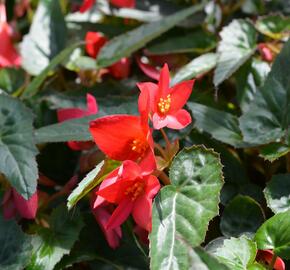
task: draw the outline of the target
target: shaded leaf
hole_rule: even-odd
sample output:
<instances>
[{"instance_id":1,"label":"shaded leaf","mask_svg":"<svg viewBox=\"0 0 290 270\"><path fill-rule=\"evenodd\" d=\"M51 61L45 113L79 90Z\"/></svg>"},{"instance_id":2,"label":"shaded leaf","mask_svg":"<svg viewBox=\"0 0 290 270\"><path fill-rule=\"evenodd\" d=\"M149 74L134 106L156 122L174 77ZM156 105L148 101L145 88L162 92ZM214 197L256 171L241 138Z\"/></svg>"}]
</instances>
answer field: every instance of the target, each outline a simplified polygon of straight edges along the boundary
<instances>
[{"instance_id":1,"label":"shaded leaf","mask_svg":"<svg viewBox=\"0 0 290 270\"><path fill-rule=\"evenodd\" d=\"M1 89L9 93L13 93L15 91L20 87L23 85L25 78L25 74L23 70L14 68L3 68L1 69L0 70L0 89Z\"/></svg>"},{"instance_id":2,"label":"shaded leaf","mask_svg":"<svg viewBox=\"0 0 290 270\"><path fill-rule=\"evenodd\" d=\"M150 235L150 247L151 269L189 269L193 263L192 252L192 248L198 246L203 242L209 221L218 213L219 194L223 183L222 168L219 157L216 153L201 146L183 149L175 158L170 169L170 177L172 185L163 187L158 195L155 199L153 210L153 218L152 231Z\"/></svg>"},{"instance_id":3,"label":"shaded leaf","mask_svg":"<svg viewBox=\"0 0 290 270\"><path fill-rule=\"evenodd\" d=\"M272 162L287 154L290 150L290 146L287 145L282 143L270 143L260 148L260 156L269 161Z\"/></svg>"},{"instance_id":4,"label":"shaded leaf","mask_svg":"<svg viewBox=\"0 0 290 270\"><path fill-rule=\"evenodd\" d=\"M23 197L27 199L35 193L37 184L38 172L35 157L38 152L34 143L32 121L33 123L33 116L30 110L25 107L24 104L17 100L8 96L0 94L0 170L7 178L10 183Z\"/></svg>"},{"instance_id":5,"label":"shaded leaf","mask_svg":"<svg viewBox=\"0 0 290 270\"><path fill-rule=\"evenodd\" d=\"M238 70L240 66L244 64L254 52L256 48L256 33L255 29L249 21L243 20L234 20L227 26L223 28L220 34L221 40L218 46L217 53L218 51L218 58L217 67L214 74L214 85L217 86L230 77L234 72Z\"/></svg>"}]
</instances>

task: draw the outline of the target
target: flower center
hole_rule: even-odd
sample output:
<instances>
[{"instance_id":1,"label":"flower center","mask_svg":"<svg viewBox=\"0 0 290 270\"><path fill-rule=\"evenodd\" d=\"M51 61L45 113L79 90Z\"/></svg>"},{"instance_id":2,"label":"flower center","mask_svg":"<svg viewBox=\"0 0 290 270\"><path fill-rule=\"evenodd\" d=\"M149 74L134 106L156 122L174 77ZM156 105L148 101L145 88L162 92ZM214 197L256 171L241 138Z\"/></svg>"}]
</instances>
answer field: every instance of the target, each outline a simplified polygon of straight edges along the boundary
<instances>
[{"instance_id":1,"label":"flower center","mask_svg":"<svg viewBox=\"0 0 290 270\"><path fill-rule=\"evenodd\" d=\"M125 194L125 195L130 196L132 201L135 201L139 196L143 194L144 190L144 186L145 186L144 182L136 182L136 183L126 189Z\"/></svg>"},{"instance_id":2,"label":"flower center","mask_svg":"<svg viewBox=\"0 0 290 270\"><path fill-rule=\"evenodd\" d=\"M131 149L135 152L136 152L141 155L143 155L147 149L148 147L148 145L146 141L140 139L137 139L133 140L133 141L131 145Z\"/></svg>"},{"instance_id":3,"label":"flower center","mask_svg":"<svg viewBox=\"0 0 290 270\"><path fill-rule=\"evenodd\" d=\"M158 103L158 108L160 113L163 114L167 113L169 111L171 103L171 96L169 93L166 98L160 98L159 102Z\"/></svg>"}]
</instances>

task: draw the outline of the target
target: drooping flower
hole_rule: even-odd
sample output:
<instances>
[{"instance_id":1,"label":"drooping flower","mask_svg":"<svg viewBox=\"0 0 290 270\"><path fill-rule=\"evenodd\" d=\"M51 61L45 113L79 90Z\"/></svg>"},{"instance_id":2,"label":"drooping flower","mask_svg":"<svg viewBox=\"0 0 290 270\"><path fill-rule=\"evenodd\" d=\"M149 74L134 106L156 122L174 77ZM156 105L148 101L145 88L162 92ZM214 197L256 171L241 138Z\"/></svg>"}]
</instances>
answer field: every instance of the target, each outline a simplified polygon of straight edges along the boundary
<instances>
[{"instance_id":1,"label":"drooping flower","mask_svg":"<svg viewBox=\"0 0 290 270\"><path fill-rule=\"evenodd\" d=\"M69 108L61 109L57 110L57 115L59 123L60 122L66 121L71 119L78 118L90 115L95 114L98 112L98 106L96 100L92 95L88 94L87 95L87 110L82 109L78 108ZM93 146L93 142L85 142L69 141L68 144L71 149L76 151L81 150L85 150L89 149Z\"/></svg>"},{"instance_id":2,"label":"drooping flower","mask_svg":"<svg viewBox=\"0 0 290 270\"><path fill-rule=\"evenodd\" d=\"M256 257L256 259L257 261L262 263L266 265L270 265L271 262L274 255L273 251L271 250L258 250ZM274 270L285 270L285 264L283 260L279 257L277 257L277 258L274 265Z\"/></svg>"},{"instance_id":3,"label":"drooping flower","mask_svg":"<svg viewBox=\"0 0 290 270\"><path fill-rule=\"evenodd\" d=\"M123 57L125 58L123 58L108 68L110 72L114 78L119 79L128 78L130 73L131 67L131 63L129 58Z\"/></svg>"},{"instance_id":4,"label":"drooping flower","mask_svg":"<svg viewBox=\"0 0 290 270\"><path fill-rule=\"evenodd\" d=\"M12 40L12 35L13 33L11 28L7 22L5 5L4 3L0 3L0 68L5 67L20 66L21 62L21 58L14 46Z\"/></svg>"},{"instance_id":5,"label":"drooping flower","mask_svg":"<svg viewBox=\"0 0 290 270\"><path fill-rule=\"evenodd\" d=\"M10 188L5 192L2 203L3 211L3 215L5 219L10 219L14 217L18 214L23 218L28 219L33 219L35 218L38 206L38 196L37 191L27 200L22 197L14 188Z\"/></svg>"},{"instance_id":6,"label":"drooping flower","mask_svg":"<svg viewBox=\"0 0 290 270\"><path fill-rule=\"evenodd\" d=\"M192 120L190 115L187 111L181 108L186 104L188 99L191 94L194 80L186 81L179 83L172 87L169 87L169 83L170 79L169 74L169 70L167 64L165 64L161 71L158 85L150 82L141 83L137 84L141 92L139 99L139 104L147 101L143 101L146 97L149 98L149 104L152 121L154 129L160 129L164 127L175 129L181 129L185 127L190 124Z\"/></svg>"},{"instance_id":7,"label":"drooping flower","mask_svg":"<svg viewBox=\"0 0 290 270\"><path fill-rule=\"evenodd\" d=\"M105 201L118 205L112 214L106 226L107 229L112 229L121 225L128 217L131 213L136 223L142 228L148 231L151 231L152 214L152 201L154 197L160 189L160 185L158 179L154 176L147 173L149 172L144 172L138 164L129 160L125 160L122 165L111 173L102 183L97 193L98 197L93 206L96 208Z\"/></svg>"},{"instance_id":8,"label":"drooping flower","mask_svg":"<svg viewBox=\"0 0 290 270\"><path fill-rule=\"evenodd\" d=\"M154 154L154 145L152 137L152 133L147 122L140 116L126 115L111 115L109 116L102 117L90 122L90 131L94 140L97 145L109 158L120 161L129 160L135 161L141 164L147 171L152 172L156 166Z\"/></svg>"}]
</instances>

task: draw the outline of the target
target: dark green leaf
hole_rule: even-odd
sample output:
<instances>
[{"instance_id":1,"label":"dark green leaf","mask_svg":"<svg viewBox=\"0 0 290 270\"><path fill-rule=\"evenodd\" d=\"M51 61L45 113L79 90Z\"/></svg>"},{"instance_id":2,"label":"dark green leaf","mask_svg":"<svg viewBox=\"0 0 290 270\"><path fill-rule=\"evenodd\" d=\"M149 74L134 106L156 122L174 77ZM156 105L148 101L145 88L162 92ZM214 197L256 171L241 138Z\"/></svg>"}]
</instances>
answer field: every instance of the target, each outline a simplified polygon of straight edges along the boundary
<instances>
[{"instance_id":1,"label":"dark green leaf","mask_svg":"<svg viewBox=\"0 0 290 270\"><path fill-rule=\"evenodd\" d=\"M22 69L8 68L3 68L1 69L0 70L0 89L1 89L9 93L12 93L22 86L24 82L25 78L25 74L23 70Z\"/></svg>"},{"instance_id":2,"label":"dark green leaf","mask_svg":"<svg viewBox=\"0 0 290 270\"><path fill-rule=\"evenodd\" d=\"M228 26L224 27L220 34L221 38L217 51L219 56L218 57L217 67L214 74L214 85L217 86L225 80L229 78L234 72L238 70L240 66L244 64L254 52L256 48L256 33L255 29L249 21L243 20L233 20Z\"/></svg>"},{"instance_id":3,"label":"dark green leaf","mask_svg":"<svg viewBox=\"0 0 290 270\"><path fill-rule=\"evenodd\" d=\"M284 259L290 259L290 218L289 220L290 214L290 210L285 212L279 213L275 215L269 219L260 227L255 236L255 239L257 243L258 248L263 250L270 249L278 256Z\"/></svg>"},{"instance_id":4,"label":"dark green leaf","mask_svg":"<svg viewBox=\"0 0 290 270\"><path fill-rule=\"evenodd\" d=\"M77 210L70 214L63 204L54 210L49 220L49 228L40 228L38 231L38 235L33 237L33 249L31 258L30 263L26 269L29 270L52 270L56 264L66 254L68 254L76 241L83 226L82 218L79 211Z\"/></svg>"},{"instance_id":5,"label":"dark green leaf","mask_svg":"<svg viewBox=\"0 0 290 270\"><path fill-rule=\"evenodd\" d=\"M207 72L212 69L216 66L217 56L215 53L208 53L203 55L202 55L194 59L186 65L179 69L172 79L171 82L172 85L176 84L182 81L187 80L194 78L198 77L197 76Z\"/></svg>"},{"instance_id":6,"label":"dark green leaf","mask_svg":"<svg viewBox=\"0 0 290 270\"><path fill-rule=\"evenodd\" d=\"M247 196L238 195L232 200L226 206L222 215L221 220L220 227L223 235L228 236L232 236L237 237L245 233L255 233L256 231L264 221L264 214L262 209L260 205L256 201L251 198Z\"/></svg>"},{"instance_id":7,"label":"dark green leaf","mask_svg":"<svg viewBox=\"0 0 290 270\"><path fill-rule=\"evenodd\" d=\"M244 141L257 144L266 144L270 142L276 142L286 135L290 122L290 78L288 70L290 63L290 40L284 46L281 52L277 57L268 76L262 88L256 94L254 99L249 106L248 110L240 119L240 126L244 136Z\"/></svg>"},{"instance_id":8,"label":"dark green leaf","mask_svg":"<svg viewBox=\"0 0 290 270\"><path fill-rule=\"evenodd\" d=\"M226 112L220 111L204 105L192 102L188 102L187 104L192 113L193 117L195 121L195 125L199 130L204 131L210 134L215 139L231 145L237 147L246 147L250 145L245 143L244 143L240 129L238 123L238 119L236 116Z\"/></svg>"},{"instance_id":9,"label":"dark green leaf","mask_svg":"<svg viewBox=\"0 0 290 270\"><path fill-rule=\"evenodd\" d=\"M37 75L49 65L50 60L56 56L60 51L64 49L66 42L66 27L63 15L58 0L41 0L37 8L29 33L25 36L21 46L22 65L31 75Z\"/></svg>"},{"instance_id":10,"label":"dark green leaf","mask_svg":"<svg viewBox=\"0 0 290 270\"><path fill-rule=\"evenodd\" d=\"M260 150L260 156L269 161L272 162L287 154L290 150L290 146L287 145L282 143L272 143L261 147Z\"/></svg>"},{"instance_id":11,"label":"dark green leaf","mask_svg":"<svg viewBox=\"0 0 290 270\"><path fill-rule=\"evenodd\" d=\"M150 235L150 247L151 269L189 269L193 263L192 252L192 248L198 246L203 242L209 221L218 213L219 194L223 183L222 168L219 157L216 153L201 146L187 148L181 151L175 158L170 169L170 177L172 185L163 187L155 200L153 211L153 220L152 231Z\"/></svg>"},{"instance_id":12,"label":"dark green leaf","mask_svg":"<svg viewBox=\"0 0 290 270\"><path fill-rule=\"evenodd\" d=\"M286 211L290 210L290 174L281 174L277 175L274 175L271 180L272 181L268 182L264 192L268 207L275 213L283 212Z\"/></svg>"},{"instance_id":13,"label":"dark green leaf","mask_svg":"<svg viewBox=\"0 0 290 270\"><path fill-rule=\"evenodd\" d=\"M281 39L287 37L289 37L290 27L290 18L288 17L284 17L283 15L279 14L273 14L275 15L270 15L263 17L259 18L256 22L255 25L258 31L265 35L269 36L270 38L277 39Z\"/></svg>"},{"instance_id":14,"label":"dark green leaf","mask_svg":"<svg viewBox=\"0 0 290 270\"><path fill-rule=\"evenodd\" d=\"M106 67L118 61L123 57L130 56L134 52L140 49L150 41L157 37L188 17L203 9L203 5L200 4L178 12L172 15L168 16L163 19L151 23L145 24L131 31L110 40L107 45L102 48L98 56L97 61L97 66L101 68L102 67Z\"/></svg>"},{"instance_id":15,"label":"dark green leaf","mask_svg":"<svg viewBox=\"0 0 290 270\"><path fill-rule=\"evenodd\" d=\"M2 215L0 215L0 241L1 245L0 260L0 266L1 270L20 270L24 269L28 262L31 255L31 236L25 235L15 221L5 221Z\"/></svg>"},{"instance_id":16,"label":"dark green leaf","mask_svg":"<svg viewBox=\"0 0 290 270\"><path fill-rule=\"evenodd\" d=\"M0 95L0 170L7 178L10 183L23 197L27 199L35 193L37 184L38 172L35 157L38 151L37 150L34 143L32 121L33 123L33 116L30 110L27 109L20 101L5 95Z\"/></svg>"}]
</instances>

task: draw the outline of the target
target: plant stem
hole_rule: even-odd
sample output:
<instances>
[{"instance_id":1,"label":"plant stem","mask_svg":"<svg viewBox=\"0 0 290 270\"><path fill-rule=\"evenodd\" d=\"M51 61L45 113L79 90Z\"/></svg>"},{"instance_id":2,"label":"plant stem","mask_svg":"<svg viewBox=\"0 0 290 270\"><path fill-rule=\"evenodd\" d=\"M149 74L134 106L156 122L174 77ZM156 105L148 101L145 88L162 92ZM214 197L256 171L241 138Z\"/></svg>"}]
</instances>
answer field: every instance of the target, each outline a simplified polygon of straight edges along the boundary
<instances>
[{"instance_id":1,"label":"plant stem","mask_svg":"<svg viewBox=\"0 0 290 270\"><path fill-rule=\"evenodd\" d=\"M166 160L167 158L167 156L165 151L164 150L159 144L155 143L154 142L154 146Z\"/></svg>"},{"instance_id":2,"label":"plant stem","mask_svg":"<svg viewBox=\"0 0 290 270\"><path fill-rule=\"evenodd\" d=\"M274 268L275 263L277 258L277 255L274 254L271 261L268 269L271 270L275 269Z\"/></svg>"},{"instance_id":3,"label":"plant stem","mask_svg":"<svg viewBox=\"0 0 290 270\"><path fill-rule=\"evenodd\" d=\"M158 171L159 174L158 177L162 182L164 185L170 185L171 183L171 182L168 176L162 171Z\"/></svg>"},{"instance_id":4,"label":"plant stem","mask_svg":"<svg viewBox=\"0 0 290 270\"><path fill-rule=\"evenodd\" d=\"M166 145L168 148L171 144L167 136L167 135L163 129L161 128L160 130L163 136L166 143Z\"/></svg>"}]
</instances>

